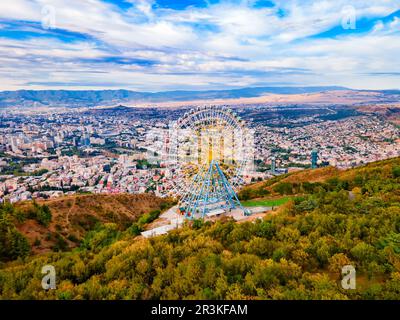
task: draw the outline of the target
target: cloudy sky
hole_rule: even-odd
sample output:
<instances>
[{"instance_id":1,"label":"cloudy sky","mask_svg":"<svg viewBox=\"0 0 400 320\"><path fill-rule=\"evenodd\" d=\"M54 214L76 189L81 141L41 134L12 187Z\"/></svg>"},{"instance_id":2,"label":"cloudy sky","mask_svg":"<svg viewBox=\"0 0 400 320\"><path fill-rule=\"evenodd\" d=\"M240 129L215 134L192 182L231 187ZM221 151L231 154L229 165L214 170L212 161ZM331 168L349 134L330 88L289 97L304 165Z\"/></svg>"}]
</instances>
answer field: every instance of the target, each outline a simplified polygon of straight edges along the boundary
<instances>
[{"instance_id":1,"label":"cloudy sky","mask_svg":"<svg viewBox=\"0 0 400 320\"><path fill-rule=\"evenodd\" d=\"M33 89L114 89L121 88L144 91L221 89L251 86L286 86L339 85L353 88L382 89L400 88L400 0L333 0L326 1L294 0L41 0L0 0L0 90Z\"/></svg>"}]
</instances>

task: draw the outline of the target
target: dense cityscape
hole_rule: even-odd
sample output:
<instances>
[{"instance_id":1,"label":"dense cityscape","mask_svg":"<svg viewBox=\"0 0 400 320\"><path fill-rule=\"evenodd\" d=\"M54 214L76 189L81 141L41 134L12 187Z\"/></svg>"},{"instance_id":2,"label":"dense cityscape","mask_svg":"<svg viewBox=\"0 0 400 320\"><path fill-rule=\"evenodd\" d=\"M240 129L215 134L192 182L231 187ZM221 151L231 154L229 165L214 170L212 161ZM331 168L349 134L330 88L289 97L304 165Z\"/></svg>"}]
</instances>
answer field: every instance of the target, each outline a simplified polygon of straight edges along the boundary
<instances>
[{"instance_id":1,"label":"dense cityscape","mask_svg":"<svg viewBox=\"0 0 400 320\"><path fill-rule=\"evenodd\" d=\"M78 193L138 193L151 192L159 196L168 195L171 173L168 167L167 140L169 124L187 110L145 109L121 107L78 111L70 110L62 113L24 114L2 114L0 129L0 199L13 202L38 198L49 198ZM340 116L342 111L329 108L317 108L301 113L297 109L289 108L290 113L276 114L276 109L269 106L237 107L233 109L254 129L255 151L253 170L245 173L245 183L305 168L329 165L344 169L379 160L398 156L400 152L400 132L398 127L378 115L357 114L352 112ZM332 119L326 115L340 115Z\"/></svg>"}]
</instances>

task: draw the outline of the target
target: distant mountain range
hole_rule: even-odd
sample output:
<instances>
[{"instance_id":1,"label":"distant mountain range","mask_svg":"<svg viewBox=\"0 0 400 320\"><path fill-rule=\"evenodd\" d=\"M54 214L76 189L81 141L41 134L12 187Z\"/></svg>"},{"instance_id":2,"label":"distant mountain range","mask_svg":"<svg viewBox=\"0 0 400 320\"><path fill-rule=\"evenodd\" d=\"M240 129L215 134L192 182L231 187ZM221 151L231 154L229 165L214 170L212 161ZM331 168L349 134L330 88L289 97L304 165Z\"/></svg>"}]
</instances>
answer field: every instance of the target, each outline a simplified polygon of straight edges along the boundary
<instances>
[{"instance_id":1,"label":"distant mountain range","mask_svg":"<svg viewBox=\"0 0 400 320\"><path fill-rule=\"evenodd\" d=\"M159 102L222 99L233 99L259 97L268 94L302 94L323 92L330 91L342 91L351 89L335 86L326 86L322 87L260 87L225 90L193 91L142 92L124 90L85 90L81 91L67 90L30 90L4 91L0 92L0 107L4 108L9 107L39 107L43 106L56 107L90 107L128 103Z\"/></svg>"}]
</instances>

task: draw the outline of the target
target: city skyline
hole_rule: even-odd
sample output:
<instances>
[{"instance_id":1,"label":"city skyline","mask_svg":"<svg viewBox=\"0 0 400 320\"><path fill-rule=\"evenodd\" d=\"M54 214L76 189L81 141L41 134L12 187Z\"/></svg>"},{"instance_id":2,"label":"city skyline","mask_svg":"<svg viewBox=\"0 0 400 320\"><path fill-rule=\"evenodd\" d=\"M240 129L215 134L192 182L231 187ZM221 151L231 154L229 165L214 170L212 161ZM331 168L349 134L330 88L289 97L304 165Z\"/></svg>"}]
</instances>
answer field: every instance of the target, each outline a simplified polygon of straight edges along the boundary
<instances>
[{"instance_id":1,"label":"city skyline","mask_svg":"<svg viewBox=\"0 0 400 320\"><path fill-rule=\"evenodd\" d=\"M189 138L193 131L185 128L174 134L170 124L190 113L190 108L170 109L116 107L105 109L89 109L85 111L68 110L60 113L28 114L0 114L1 131L0 142L0 204L3 199L14 202L46 197L53 198L85 192L96 194L109 194L126 193L130 194L153 193L160 197L169 195L175 190L187 191L188 185L177 174L172 159L179 158L185 164L180 169L184 171L197 161L187 151L199 152L197 139ZM274 107L262 106L232 106L239 119L243 119L250 130L246 145L242 145L243 153L235 152L236 162L243 164L243 182L247 184L258 179L266 179L280 174L312 168L331 166L342 170L380 160L396 157L400 155L399 128L387 118L362 112L346 107L281 107L278 113ZM220 151L215 152L222 141L214 129L200 138L202 163L209 161L209 142L212 135L216 134L214 153L217 159L222 155ZM229 158L231 142L227 139L223 144ZM235 150L239 149L240 142L235 139ZM232 174L231 168L225 171L226 175ZM214 110L225 110L216 106Z\"/></svg>"},{"instance_id":2,"label":"city skyline","mask_svg":"<svg viewBox=\"0 0 400 320\"><path fill-rule=\"evenodd\" d=\"M19 0L0 4L0 90L38 89L126 89L140 91L194 90L226 89L263 86L292 86L337 85L357 89L399 89L398 83L400 72L394 63L400 51L400 13L398 1L316 1L246 1L224 0L220 1L116 0L66 1Z\"/></svg>"}]
</instances>

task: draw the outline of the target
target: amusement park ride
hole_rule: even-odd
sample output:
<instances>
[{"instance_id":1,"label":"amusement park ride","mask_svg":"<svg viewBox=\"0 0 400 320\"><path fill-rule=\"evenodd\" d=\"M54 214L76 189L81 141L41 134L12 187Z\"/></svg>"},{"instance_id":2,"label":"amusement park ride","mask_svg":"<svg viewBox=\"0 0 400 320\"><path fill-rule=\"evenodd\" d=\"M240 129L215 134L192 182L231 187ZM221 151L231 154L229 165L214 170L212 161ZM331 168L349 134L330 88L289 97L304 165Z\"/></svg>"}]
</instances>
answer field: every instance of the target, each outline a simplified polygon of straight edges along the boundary
<instances>
[{"instance_id":1,"label":"amusement park ride","mask_svg":"<svg viewBox=\"0 0 400 320\"><path fill-rule=\"evenodd\" d=\"M190 111L177 121L171 125L169 135L171 144L169 149L171 170L173 174L175 183L174 188L175 192L180 198L179 208L180 214L189 219L203 218L216 212L229 212L233 210L239 210L245 215L249 215L250 211L242 206L235 191L236 187L243 183L242 175L251 166L253 157L253 134L246 126L243 120L235 114L232 110L219 107L199 107Z\"/></svg>"}]
</instances>

